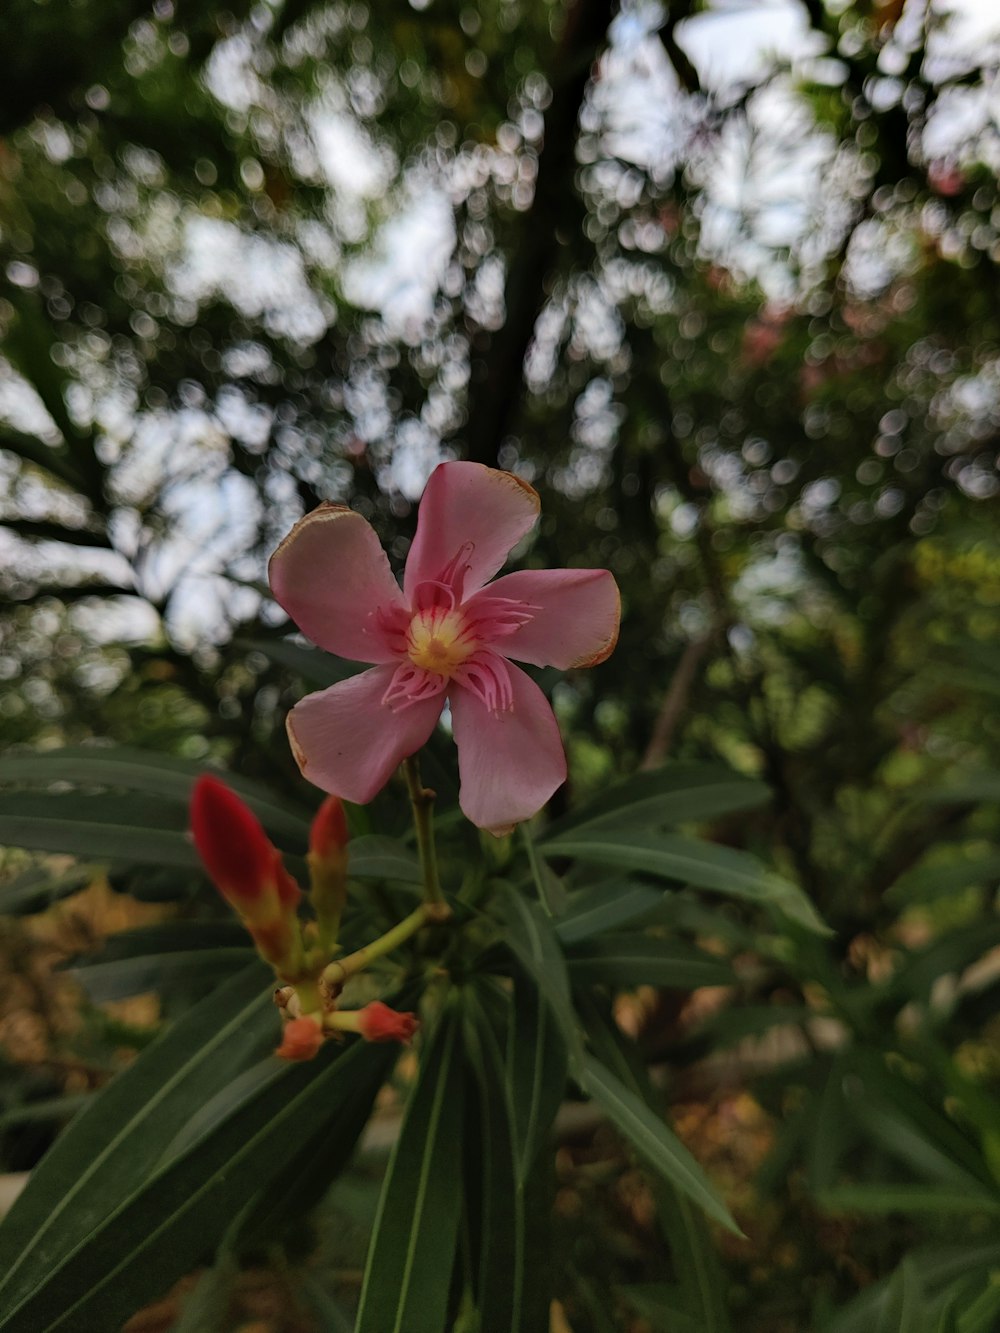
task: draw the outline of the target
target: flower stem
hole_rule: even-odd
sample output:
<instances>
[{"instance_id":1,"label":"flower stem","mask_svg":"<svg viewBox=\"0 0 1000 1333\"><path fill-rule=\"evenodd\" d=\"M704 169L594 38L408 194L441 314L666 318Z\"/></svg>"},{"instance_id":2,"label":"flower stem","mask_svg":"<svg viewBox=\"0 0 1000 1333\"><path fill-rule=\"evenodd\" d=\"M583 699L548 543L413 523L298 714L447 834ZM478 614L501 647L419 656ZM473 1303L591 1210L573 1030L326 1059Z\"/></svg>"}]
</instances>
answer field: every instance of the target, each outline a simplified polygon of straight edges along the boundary
<instances>
[{"instance_id":1,"label":"flower stem","mask_svg":"<svg viewBox=\"0 0 1000 1333\"><path fill-rule=\"evenodd\" d=\"M402 765L412 805L418 847L423 877L424 902L428 920L443 921L451 914L442 891L438 874L432 815L435 792L422 784L416 754L405 759Z\"/></svg>"},{"instance_id":2,"label":"flower stem","mask_svg":"<svg viewBox=\"0 0 1000 1333\"><path fill-rule=\"evenodd\" d=\"M349 955L328 964L321 974L321 981L328 987L341 988L349 977L366 968L378 958L392 951L412 936L431 919L441 919L433 915L430 904L423 903L383 935Z\"/></svg>"}]
</instances>

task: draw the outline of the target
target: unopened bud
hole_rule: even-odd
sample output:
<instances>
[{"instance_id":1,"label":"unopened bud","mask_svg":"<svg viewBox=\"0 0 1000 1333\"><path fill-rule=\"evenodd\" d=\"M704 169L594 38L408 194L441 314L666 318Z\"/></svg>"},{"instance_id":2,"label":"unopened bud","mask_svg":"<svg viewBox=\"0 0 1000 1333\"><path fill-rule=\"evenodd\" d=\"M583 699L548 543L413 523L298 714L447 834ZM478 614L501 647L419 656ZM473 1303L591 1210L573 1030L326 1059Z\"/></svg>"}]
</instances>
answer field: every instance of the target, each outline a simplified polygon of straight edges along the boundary
<instances>
[{"instance_id":1,"label":"unopened bud","mask_svg":"<svg viewBox=\"0 0 1000 1333\"><path fill-rule=\"evenodd\" d=\"M323 1043L323 1032L317 1019L310 1017L291 1018L284 1026L282 1041L275 1053L278 1057L291 1061L306 1061L315 1057Z\"/></svg>"},{"instance_id":2,"label":"unopened bud","mask_svg":"<svg viewBox=\"0 0 1000 1333\"><path fill-rule=\"evenodd\" d=\"M348 1011L335 1010L324 1015L323 1020L324 1027L331 1032L350 1032L360 1034L364 1040L371 1042L383 1042L396 1041L408 1043L418 1028L419 1021L414 1013L396 1011L380 1001L373 1001L360 1010Z\"/></svg>"},{"instance_id":3,"label":"unopened bud","mask_svg":"<svg viewBox=\"0 0 1000 1333\"><path fill-rule=\"evenodd\" d=\"M368 1042L382 1042L397 1041L408 1044L419 1026L419 1021L413 1012L398 1012L380 1001L375 1001L356 1012L358 1033Z\"/></svg>"},{"instance_id":4,"label":"unopened bud","mask_svg":"<svg viewBox=\"0 0 1000 1333\"><path fill-rule=\"evenodd\" d=\"M342 803L338 797L330 795L322 803L312 823L310 834L310 848L307 859L310 871L311 895L321 939L328 945L332 944L336 939L347 894L347 871L349 831Z\"/></svg>"},{"instance_id":5,"label":"unopened bud","mask_svg":"<svg viewBox=\"0 0 1000 1333\"><path fill-rule=\"evenodd\" d=\"M323 801L312 822L310 833L310 853L323 860L338 860L346 858L346 851L349 839L349 831L343 805L339 797L331 794Z\"/></svg>"},{"instance_id":6,"label":"unopened bud","mask_svg":"<svg viewBox=\"0 0 1000 1333\"><path fill-rule=\"evenodd\" d=\"M232 790L212 775L203 775L195 785L191 802L191 827L196 849L216 887L244 921L263 957L280 971L294 966L295 955L299 952L299 930L295 913L302 891L282 864L281 853L269 840L256 816Z\"/></svg>"}]
</instances>

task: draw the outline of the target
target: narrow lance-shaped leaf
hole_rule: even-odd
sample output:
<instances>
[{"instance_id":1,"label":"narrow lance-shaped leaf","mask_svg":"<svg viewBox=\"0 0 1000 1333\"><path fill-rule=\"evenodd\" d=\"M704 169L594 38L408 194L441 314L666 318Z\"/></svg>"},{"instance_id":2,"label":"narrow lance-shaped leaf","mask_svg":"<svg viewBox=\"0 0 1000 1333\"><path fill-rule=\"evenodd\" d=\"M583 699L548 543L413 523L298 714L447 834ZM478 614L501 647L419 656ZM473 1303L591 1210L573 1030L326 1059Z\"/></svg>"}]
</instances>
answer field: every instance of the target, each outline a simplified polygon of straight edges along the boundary
<instances>
[{"instance_id":1,"label":"narrow lance-shaped leaf","mask_svg":"<svg viewBox=\"0 0 1000 1333\"><path fill-rule=\"evenodd\" d=\"M190 1269L222 1237L235 1214L277 1184L302 1143L324 1125L335 1135L341 1114L359 1097L369 1106L387 1073L387 1051L356 1040L346 1051L329 1045L313 1063L294 1065L275 1063L275 1078L262 1083L240 1107L182 1155L174 1157L135 1185L116 1209L91 1231L0 1323L3 1333L75 1333L80 1329L117 1326L150 1294L162 1290Z\"/></svg>"},{"instance_id":2,"label":"narrow lance-shaped leaf","mask_svg":"<svg viewBox=\"0 0 1000 1333\"><path fill-rule=\"evenodd\" d=\"M478 1258L475 1264L479 1333L522 1333L522 1287L525 1257L524 1198L516 1168L516 1149L512 1108L502 1058L494 1032L474 990L468 989L462 994L465 1018L464 1047L470 1074L466 1105L476 1136L466 1155L466 1169L472 1179L465 1193L467 1209L478 1199L478 1215L471 1229Z\"/></svg>"},{"instance_id":3,"label":"narrow lance-shaped leaf","mask_svg":"<svg viewBox=\"0 0 1000 1333\"><path fill-rule=\"evenodd\" d=\"M349 874L354 877L385 879L411 884L421 884L422 872L418 858L411 849L397 839L376 835L366 835L351 840L349 844Z\"/></svg>"},{"instance_id":4,"label":"narrow lance-shaped leaf","mask_svg":"<svg viewBox=\"0 0 1000 1333\"><path fill-rule=\"evenodd\" d=\"M507 923L506 941L520 962L533 978L549 1005L568 1049L571 1065L579 1065L583 1050L572 1002L565 960L557 937L548 919L540 909L506 885L501 892L501 902Z\"/></svg>"},{"instance_id":5,"label":"narrow lance-shaped leaf","mask_svg":"<svg viewBox=\"0 0 1000 1333\"><path fill-rule=\"evenodd\" d=\"M0 915L16 915L36 913L57 902L78 892L89 884L102 878L105 868L96 863L77 864L65 871L54 871L43 865L25 871L0 889Z\"/></svg>"},{"instance_id":6,"label":"narrow lance-shaped leaf","mask_svg":"<svg viewBox=\"0 0 1000 1333\"><path fill-rule=\"evenodd\" d=\"M183 827L194 781L206 770L203 763L122 746L78 746L48 751L40 754L9 754L0 759L0 783L13 783L37 786L55 782L80 784L89 787L120 788L127 791L162 797L181 808ZM265 787L239 775L226 773L219 776L250 805L272 835L282 835L304 844L308 837L309 817L289 809Z\"/></svg>"},{"instance_id":7,"label":"narrow lance-shaped leaf","mask_svg":"<svg viewBox=\"0 0 1000 1333\"><path fill-rule=\"evenodd\" d=\"M370 1046L372 1069L381 1059L383 1075L370 1081L342 1104L334 1122L320 1122L311 1134L305 1133L275 1184L255 1200L243 1222L243 1236L248 1241L266 1244L289 1223L299 1221L317 1204L350 1160L370 1117L381 1082L388 1078L401 1048L395 1042ZM387 998L393 1009L405 1010L419 1002L419 991L415 985L408 985ZM213 1110L215 1115L225 1114L225 1106L216 1106Z\"/></svg>"},{"instance_id":8,"label":"narrow lance-shaped leaf","mask_svg":"<svg viewBox=\"0 0 1000 1333\"><path fill-rule=\"evenodd\" d=\"M355 1333L444 1333L461 1204L461 1158L464 1086L458 1005L452 999L439 1020L424 1051L383 1186L368 1255Z\"/></svg>"},{"instance_id":9,"label":"narrow lance-shaped leaf","mask_svg":"<svg viewBox=\"0 0 1000 1333\"><path fill-rule=\"evenodd\" d=\"M59 793L18 791L0 794L0 844L47 852L59 852L88 858L195 869L200 866L195 850L186 834L186 815L182 808L149 797L132 794Z\"/></svg>"},{"instance_id":10,"label":"narrow lance-shaped leaf","mask_svg":"<svg viewBox=\"0 0 1000 1333\"><path fill-rule=\"evenodd\" d=\"M724 1274L710 1234L706 1217L685 1193L673 1186L661 1174L653 1181L661 1227L668 1242L676 1281L672 1299L669 1328L684 1328L684 1319L676 1314L677 1305L681 1305L699 1333L730 1333ZM589 997L578 997L585 1019L588 1036L601 1063L660 1120L657 1108L659 1103L648 1078L645 1064L636 1046L622 1034L613 1020L609 1006L596 1003Z\"/></svg>"},{"instance_id":11,"label":"narrow lance-shaped leaf","mask_svg":"<svg viewBox=\"0 0 1000 1333\"><path fill-rule=\"evenodd\" d=\"M568 1054L566 1042L537 983L529 972L518 969L514 974L506 1060L517 1146L519 1177L522 1185L526 1184L534 1168L543 1141L565 1095L568 1066Z\"/></svg>"},{"instance_id":12,"label":"narrow lance-shaped leaf","mask_svg":"<svg viewBox=\"0 0 1000 1333\"><path fill-rule=\"evenodd\" d=\"M716 818L722 815L757 807L767 802L771 794L765 783L743 777L717 765L677 762L652 771L638 773L610 788L552 824L547 832L550 839L602 827L662 827Z\"/></svg>"},{"instance_id":13,"label":"narrow lance-shaped leaf","mask_svg":"<svg viewBox=\"0 0 1000 1333\"><path fill-rule=\"evenodd\" d=\"M731 984L735 978L727 961L707 953L686 941L664 939L637 933L610 934L578 946L569 953L567 960L572 985L599 984L632 988L644 984L682 989Z\"/></svg>"},{"instance_id":14,"label":"narrow lance-shaped leaf","mask_svg":"<svg viewBox=\"0 0 1000 1333\"><path fill-rule=\"evenodd\" d=\"M830 933L807 898L792 884L769 871L755 858L747 853L678 835L618 832L612 829L591 829L574 832L538 844L539 853L547 857L571 856L590 863L643 872L670 880L756 902L776 910L806 929L818 933Z\"/></svg>"},{"instance_id":15,"label":"narrow lance-shaped leaf","mask_svg":"<svg viewBox=\"0 0 1000 1333\"><path fill-rule=\"evenodd\" d=\"M664 890L626 879L615 878L581 890L569 896L565 913L556 924L556 933L565 946L617 928L645 915L663 903L665 896Z\"/></svg>"},{"instance_id":16,"label":"narrow lance-shaped leaf","mask_svg":"<svg viewBox=\"0 0 1000 1333\"><path fill-rule=\"evenodd\" d=\"M538 898L549 917L560 917L566 909L567 899L566 889L561 880L538 854L531 836L526 826L522 824L521 830Z\"/></svg>"},{"instance_id":17,"label":"narrow lance-shaped leaf","mask_svg":"<svg viewBox=\"0 0 1000 1333\"><path fill-rule=\"evenodd\" d=\"M838 1186L822 1190L816 1197L824 1210L834 1213L885 1215L890 1213L944 1215L955 1214L1000 1215L1000 1200L993 1200L979 1192L969 1192L955 1186L887 1183L864 1184Z\"/></svg>"},{"instance_id":18,"label":"narrow lance-shaped leaf","mask_svg":"<svg viewBox=\"0 0 1000 1333\"><path fill-rule=\"evenodd\" d=\"M269 972L257 962L187 1012L102 1091L60 1137L33 1172L30 1182L0 1227L0 1309L12 1309L14 1302L46 1282L55 1267L143 1182L166 1145L191 1116L191 1108L202 1103L263 1054L279 1030L269 996Z\"/></svg>"},{"instance_id":19,"label":"narrow lance-shaped leaf","mask_svg":"<svg viewBox=\"0 0 1000 1333\"><path fill-rule=\"evenodd\" d=\"M633 1092L592 1056L587 1055L577 1077L584 1092L594 1100L652 1168L673 1186L689 1197L712 1218L737 1235L742 1234L724 1204L712 1188L699 1165L664 1122Z\"/></svg>"},{"instance_id":20,"label":"narrow lance-shaped leaf","mask_svg":"<svg viewBox=\"0 0 1000 1333\"><path fill-rule=\"evenodd\" d=\"M892 1154L909 1165L923 1177L966 1189L972 1194L988 1192L996 1199L1000 1199L995 1180L978 1147L956 1123L928 1101L923 1092L887 1067L879 1056L857 1049L851 1056L853 1071L857 1076L851 1097L844 1100L849 1113Z\"/></svg>"}]
</instances>

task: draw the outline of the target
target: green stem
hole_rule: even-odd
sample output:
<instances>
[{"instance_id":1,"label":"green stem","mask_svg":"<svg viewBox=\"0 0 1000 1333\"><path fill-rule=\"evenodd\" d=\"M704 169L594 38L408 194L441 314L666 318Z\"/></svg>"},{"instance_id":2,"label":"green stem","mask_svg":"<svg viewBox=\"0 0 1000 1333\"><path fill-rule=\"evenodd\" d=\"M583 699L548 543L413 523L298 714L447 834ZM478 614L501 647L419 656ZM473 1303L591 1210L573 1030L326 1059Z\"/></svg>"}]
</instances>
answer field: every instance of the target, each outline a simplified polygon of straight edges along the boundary
<instances>
[{"instance_id":1,"label":"green stem","mask_svg":"<svg viewBox=\"0 0 1000 1333\"><path fill-rule=\"evenodd\" d=\"M404 759L403 768L413 810L415 828L423 878L424 901L430 910L427 919L444 920L450 914L439 882L433 827L432 809L436 792L422 785L416 754Z\"/></svg>"},{"instance_id":2,"label":"green stem","mask_svg":"<svg viewBox=\"0 0 1000 1333\"><path fill-rule=\"evenodd\" d=\"M366 968L375 960L392 951L416 933L430 920L440 918L431 904L423 903L383 935L355 952L327 965L322 974L322 981L330 986L341 987L349 977Z\"/></svg>"}]
</instances>

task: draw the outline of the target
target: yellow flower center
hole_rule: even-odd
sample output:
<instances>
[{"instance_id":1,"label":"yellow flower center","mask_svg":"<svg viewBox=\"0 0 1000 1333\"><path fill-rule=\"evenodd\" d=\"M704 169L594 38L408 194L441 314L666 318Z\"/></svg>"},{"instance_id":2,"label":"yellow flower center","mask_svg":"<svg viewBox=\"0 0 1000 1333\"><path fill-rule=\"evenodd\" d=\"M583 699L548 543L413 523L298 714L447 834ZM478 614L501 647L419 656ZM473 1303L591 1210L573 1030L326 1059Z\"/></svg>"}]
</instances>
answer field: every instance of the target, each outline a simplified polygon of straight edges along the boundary
<instances>
[{"instance_id":1,"label":"yellow flower center","mask_svg":"<svg viewBox=\"0 0 1000 1333\"><path fill-rule=\"evenodd\" d=\"M410 661L416 666L448 678L472 655L478 645L460 610L448 610L438 607L418 612L411 620L407 633L407 650Z\"/></svg>"}]
</instances>

